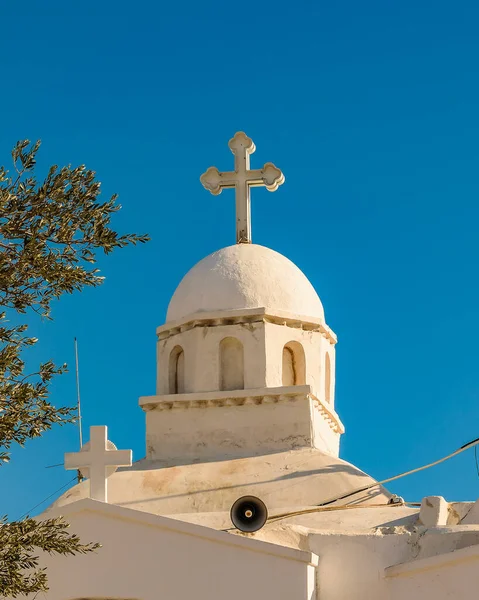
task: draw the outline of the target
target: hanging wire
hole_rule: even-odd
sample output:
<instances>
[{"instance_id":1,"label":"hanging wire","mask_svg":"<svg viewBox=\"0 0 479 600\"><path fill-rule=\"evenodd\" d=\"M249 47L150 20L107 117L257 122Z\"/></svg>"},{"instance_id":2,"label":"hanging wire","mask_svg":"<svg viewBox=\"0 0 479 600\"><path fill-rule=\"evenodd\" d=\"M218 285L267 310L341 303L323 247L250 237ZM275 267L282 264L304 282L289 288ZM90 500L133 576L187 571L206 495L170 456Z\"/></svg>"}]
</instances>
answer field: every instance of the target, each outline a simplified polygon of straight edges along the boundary
<instances>
[{"instance_id":1,"label":"hanging wire","mask_svg":"<svg viewBox=\"0 0 479 600\"><path fill-rule=\"evenodd\" d=\"M331 498L323 502L312 508L304 509L296 511L292 511L268 517L268 522L273 522L284 519L289 517L318 512L323 512L339 510L346 510L383 507L384 508L391 508L409 506L420 506L422 503L410 502L400 502L392 504L357 505L327 506L337 501L345 499L359 493L409 475L426 469L441 463L461 453L470 448L475 447L476 464L479 476L479 461L477 461L477 446L479 443L479 438L465 444L452 453L440 459L428 464L400 474L351 491L351 492ZM237 528L229 528L222 531L229 531Z\"/></svg>"},{"instance_id":2,"label":"hanging wire","mask_svg":"<svg viewBox=\"0 0 479 600\"><path fill-rule=\"evenodd\" d=\"M60 488L58 489L43 500L30 509L20 517L19 518L18 520L21 520L27 516L33 511L44 503L48 500L67 487L72 483L77 480L77 479L76 475L74 478L69 481Z\"/></svg>"},{"instance_id":3,"label":"hanging wire","mask_svg":"<svg viewBox=\"0 0 479 600\"><path fill-rule=\"evenodd\" d=\"M319 504L318 507L322 507L340 500L342 500L361 492L366 491L372 488L398 479L424 470L437 465L463 452L468 449L478 445L479 443L479 437L465 444L455 451L440 459L428 464L394 476L351 491L352 492L331 498Z\"/></svg>"}]
</instances>

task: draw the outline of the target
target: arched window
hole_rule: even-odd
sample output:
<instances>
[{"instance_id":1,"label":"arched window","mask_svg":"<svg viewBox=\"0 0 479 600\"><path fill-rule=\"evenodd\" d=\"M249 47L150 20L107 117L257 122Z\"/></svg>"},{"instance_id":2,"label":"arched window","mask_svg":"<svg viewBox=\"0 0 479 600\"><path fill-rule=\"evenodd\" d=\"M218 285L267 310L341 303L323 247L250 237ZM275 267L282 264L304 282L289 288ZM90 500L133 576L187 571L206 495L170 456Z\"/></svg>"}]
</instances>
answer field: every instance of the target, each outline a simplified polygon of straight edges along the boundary
<instances>
[{"instance_id":1,"label":"arched window","mask_svg":"<svg viewBox=\"0 0 479 600\"><path fill-rule=\"evenodd\" d=\"M293 341L285 345L283 349L282 360L282 386L305 385L305 359L304 350L302 346L299 342Z\"/></svg>"},{"instance_id":2,"label":"arched window","mask_svg":"<svg viewBox=\"0 0 479 600\"><path fill-rule=\"evenodd\" d=\"M242 343L234 337L226 337L220 343L220 390L235 390L244 389L244 352Z\"/></svg>"},{"instance_id":3,"label":"arched window","mask_svg":"<svg viewBox=\"0 0 479 600\"><path fill-rule=\"evenodd\" d=\"M331 363L329 353L326 353L325 358L325 399L327 402L331 402Z\"/></svg>"},{"instance_id":4,"label":"arched window","mask_svg":"<svg viewBox=\"0 0 479 600\"><path fill-rule=\"evenodd\" d=\"M175 346L170 354L169 363L169 390L170 394L179 394L184 393L185 389L184 384L184 352L181 346Z\"/></svg>"}]
</instances>

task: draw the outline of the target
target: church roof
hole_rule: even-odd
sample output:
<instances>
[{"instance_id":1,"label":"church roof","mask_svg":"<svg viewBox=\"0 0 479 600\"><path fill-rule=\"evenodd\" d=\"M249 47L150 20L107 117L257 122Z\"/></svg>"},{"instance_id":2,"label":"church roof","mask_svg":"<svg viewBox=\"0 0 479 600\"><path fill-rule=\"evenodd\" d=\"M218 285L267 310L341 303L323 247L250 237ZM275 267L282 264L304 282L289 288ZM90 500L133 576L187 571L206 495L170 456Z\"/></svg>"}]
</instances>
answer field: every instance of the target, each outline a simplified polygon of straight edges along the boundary
<instances>
[{"instance_id":1,"label":"church roof","mask_svg":"<svg viewBox=\"0 0 479 600\"><path fill-rule=\"evenodd\" d=\"M372 484L375 480L351 464L316 449L305 448L292 451L236 459L179 465L169 467L162 465L160 461L142 460L127 469L120 470L108 477L108 497L110 503L160 515L181 515L184 520L195 520L193 514L223 512L228 513L233 503L241 496L252 495L259 497L265 502L271 514L293 506L300 507L313 506ZM334 506L347 504L361 507L371 505L387 505L390 495L384 488L379 485L367 491L354 494L344 500L333 503ZM89 481L86 480L67 491L52 506L61 507L89 496ZM215 528L215 518L210 522L202 516L197 521Z\"/></svg>"},{"instance_id":2,"label":"church roof","mask_svg":"<svg viewBox=\"0 0 479 600\"><path fill-rule=\"evenodd\" d=\"M273 312L280 311L302 316L312 317L324 320L324 311L320 299L308 279L296 265L287 258L274 250L255 244L235 244L221 249L209 255L194 266L181 281L170 302L167 315L167 322L179 320L189 315L201 312L261 308L266 308Z\"/></svg>"}]
</instances>

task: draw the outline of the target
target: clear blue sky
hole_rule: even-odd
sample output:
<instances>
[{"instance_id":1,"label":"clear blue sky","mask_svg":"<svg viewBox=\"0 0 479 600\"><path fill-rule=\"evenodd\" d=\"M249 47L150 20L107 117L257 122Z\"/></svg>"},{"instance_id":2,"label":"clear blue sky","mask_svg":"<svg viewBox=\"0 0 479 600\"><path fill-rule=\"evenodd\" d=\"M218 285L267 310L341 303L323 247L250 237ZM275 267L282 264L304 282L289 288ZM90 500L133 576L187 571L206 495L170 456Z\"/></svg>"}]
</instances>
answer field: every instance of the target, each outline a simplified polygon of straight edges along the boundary
<instances>
[{"instance_id":1,"label":"clear blue sky","mask_svg":"<svg viewBox=\"0 0 479 600\"><path fill-rule=\"evenodd\" d=\"M151 243L101 259L105 286L60 301L54 308L54 324L32 321L32 330L41 340L31 358L73 362L73 337L79 337L84 425L108 424L111 438L119 447L133 447L135 460L144 456L144 417L137 405L138 396L155 393L155 328L163 322L170 297L183 274L203 256L234 241L234 200L231 191L215 198L202 189L198 177L211 164L227 170L233 162L226 143L236 130L245 130L256 142L255 166L271 160L284 170L286 182L275 195L259 189L253 193L253 240L285 254L306 273L322 298L328 323L338 334L336 407L348 430L342 440L342 457L380 479L428 462L479 436L479 235L479 4L471 0L453 4L444 1L244 2L91 2L68 2L3 1L0 165L9 162L9 151L18 138L43 139L39 171L52 164L83 163L97 171L106 198L117 191L124 209L114 223L120 231L149 232ZM77 431L72 427L56 430L14 454L11 465L2 468L1 512L16 518L68 481L73 473L43 467L62 462L63 452L77 449ZM398 482L390 488L412 502L432 493L453 500L474 500L479 494L473 450L450 462ZM75 403L74 370L53 385L54 402Z\"/></svg>"}]
</instances>

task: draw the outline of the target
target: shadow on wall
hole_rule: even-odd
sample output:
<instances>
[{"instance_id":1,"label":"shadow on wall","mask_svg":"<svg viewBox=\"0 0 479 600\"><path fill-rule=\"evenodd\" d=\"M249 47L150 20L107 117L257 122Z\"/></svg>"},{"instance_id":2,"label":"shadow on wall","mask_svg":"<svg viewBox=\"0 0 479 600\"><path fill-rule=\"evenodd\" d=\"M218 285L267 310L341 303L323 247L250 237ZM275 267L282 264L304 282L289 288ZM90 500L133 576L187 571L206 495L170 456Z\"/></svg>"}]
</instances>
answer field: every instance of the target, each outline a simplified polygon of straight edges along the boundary
<instances>
[{"instance_id":1,"label":"shadow on wall","mask_svg":"<svg viewBox=\"0 0 479 600\"><path fill-rule=\"evenodd\" d=\"M117 503L121 506L130 506L154 500L170 499L228 490L243 488L250 488L280 481L291 484L270 492L276 495L280 494L294 485L302 485L302 478L343 473L369 479L372 484L373 480L365 473L348 464L341 464L337 465L329 465L321 468L289 473L272 479L254 480L245 480L241 483L232 485L199 489L197 480L191 481L191 488L183 493L159 495L129 502ZM167 469L157 469L155 476L154 485L149 486L159 494L171 487L171 479ZM348 504L355 504L382 494L390 494L380 485L362 492L360 496L355 495L354 499L348 500ZM315 502L319 503L331 495L326 478L322 486L318 486L318 498ZM350 486L352 491L363 484L359 482ZM270 493L262 494L266 498ZM161 476L164 472L164 482ZM252 472L251 477L256 476ZM346 489L344 493L350 491Z\"/></svg>"},{"instance_id":2,"label":"shadow on wall","mask_svg":"<svg viewBox=\"0 0 479 600\"><path fill-rule=\"evenodd\" d=\"M183 348L177 344L170 353L169 362L169 394L179 394L184 393L185 389L184 381L185 373L185 358Z\"/></svg>"},{"instance_id":3,"label":"shadow on wall","mask_svg":"<svg viewBox=\"0 0 479 600\"><path fill-rule=\"evenodd\" d=\"M285 386L304 385L306 382L306 365L304 349L300 343L296 341L291 341L286 344L283 349L282 364L282 385Z\"/></svg>"}]
</instances>

